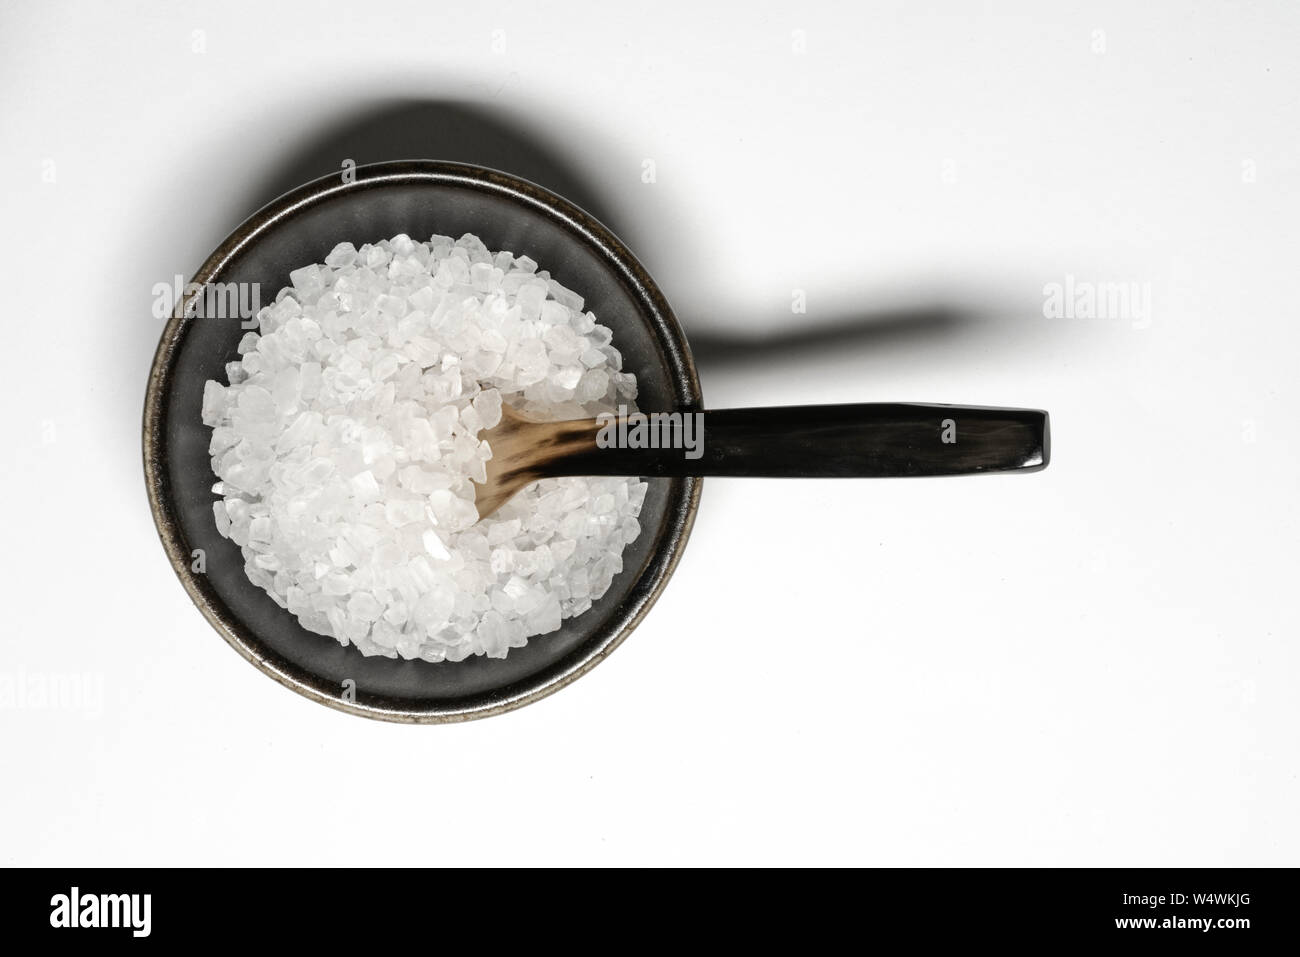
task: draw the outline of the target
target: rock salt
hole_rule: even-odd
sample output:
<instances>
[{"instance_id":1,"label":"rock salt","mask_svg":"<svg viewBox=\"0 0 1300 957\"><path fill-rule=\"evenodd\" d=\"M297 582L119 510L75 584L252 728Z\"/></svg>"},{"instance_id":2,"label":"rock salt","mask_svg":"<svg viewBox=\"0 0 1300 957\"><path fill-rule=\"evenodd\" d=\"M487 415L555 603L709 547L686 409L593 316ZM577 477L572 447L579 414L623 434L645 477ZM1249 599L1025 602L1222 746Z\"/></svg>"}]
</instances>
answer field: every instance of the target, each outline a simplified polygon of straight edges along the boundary
<instances>
[{"instance_id":1,"label":"rock salt","mask_svg":"<svg viewBox=\"0 0 1300 957\"><path fill-rule=\"evenodd\" d=\"M241 547L247 576L309 629L372 655L454 662L475 654L500 657L591 607L622 567L621 550L641 533L638 517L647 486L636 478L562 478L537 481L484 521L478 522L471 479L482 479L491 450L479 433L499 423L503 401L536 418L591 417L631 403L637 388L606 328L584 309L582 297L556 282L529 257L491 251L469 233L458 240L436 235L423 244L403 235L374 244L336 246L321 263L292 271L290 285L258 313L259 329L239 342L240 360L226 366L228 384L205 383L202 420L213 429L210 452L218 481L213 513L218 531Z\"/></svg>"}]
</instances>

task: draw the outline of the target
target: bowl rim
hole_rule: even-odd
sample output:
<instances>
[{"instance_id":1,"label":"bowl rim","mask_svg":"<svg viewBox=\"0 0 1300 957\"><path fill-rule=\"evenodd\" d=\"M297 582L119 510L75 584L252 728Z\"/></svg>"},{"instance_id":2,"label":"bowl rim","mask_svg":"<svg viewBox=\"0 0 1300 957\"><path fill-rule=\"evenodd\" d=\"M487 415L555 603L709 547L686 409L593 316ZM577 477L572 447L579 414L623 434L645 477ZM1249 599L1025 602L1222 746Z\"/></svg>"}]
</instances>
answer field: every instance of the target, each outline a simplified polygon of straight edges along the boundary
<instances>
[{"instance_id":1,"label":"bowl rim","mask_svg":"<svg viewBox=\"0 0 1300 957\"><path fill-rule=\"evenodd\" d=\"M639 579L649 584L638 600L610 619L604 630L569 655L575 659L559 672L547 668L516 683L520 688L508 696L495 696L483 704L406 707L347 700L324 689L333 683L294 663L271 661L259 637L230 612L201 574L194 572L180 525L174 513L166 462L167 395L197 290L217 278L234 258L281 222L344 191L379 189L386 185L411 182L457 186L502 197L535 210L573 234L610 265L638 304L664 349L672 377L671 387L682 409L703 408L698 375L683 332L664 295L629 249L603 224L571 202L525 179L489 168L441 160L398 160L357 166L349 183L337 172L296 187L249 216L204 261L185 288L194 290L178 303L162 331L150 370L143 412L143 461L148 499L155 526L172 567L196 607L231 647L265 674L304 697L348 714L406 724L434 724L465 721L506 713L549 696L593 669L627 638L653 606L676 567L695 520L703 481L695 478L673 479L668 501L665 528Z\"/></svg>"}]
</instances>

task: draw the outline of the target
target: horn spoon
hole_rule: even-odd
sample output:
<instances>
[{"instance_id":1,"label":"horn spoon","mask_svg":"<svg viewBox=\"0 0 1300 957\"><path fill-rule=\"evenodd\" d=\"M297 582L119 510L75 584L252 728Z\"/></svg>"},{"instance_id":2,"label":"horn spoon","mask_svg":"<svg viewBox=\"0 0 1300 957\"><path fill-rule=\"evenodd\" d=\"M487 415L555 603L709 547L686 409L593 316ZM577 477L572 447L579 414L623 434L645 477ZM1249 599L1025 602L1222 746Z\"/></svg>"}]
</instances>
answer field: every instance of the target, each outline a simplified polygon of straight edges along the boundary
<instances>
[{"instance_id":1,"label":"horn spoon","mask_svg":"<svg viewBox=\"0 0 1300 957\"><path fill-rule=\"evenodd\" d=\"M518 491L538 479L563 476L739 476L793 478L828 477L905 477L1039 471L1047 466L1050 456L1048 413L1038 410L909 403L878 403L756 408L673 413L636 413L579 420L541 421L503 405L501 422L482 433L493 454L486 464L486 482L476 484L476 506L481 520L494 513Z\"/></svg>"}]
</instances>

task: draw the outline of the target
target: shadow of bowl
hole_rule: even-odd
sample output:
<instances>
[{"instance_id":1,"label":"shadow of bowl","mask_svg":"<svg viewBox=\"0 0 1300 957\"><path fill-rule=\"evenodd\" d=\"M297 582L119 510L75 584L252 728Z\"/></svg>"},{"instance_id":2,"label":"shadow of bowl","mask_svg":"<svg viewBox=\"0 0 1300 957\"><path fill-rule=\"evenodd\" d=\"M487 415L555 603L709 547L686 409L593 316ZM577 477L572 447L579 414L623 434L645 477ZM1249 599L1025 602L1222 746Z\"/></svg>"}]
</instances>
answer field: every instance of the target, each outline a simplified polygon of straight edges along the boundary
<instances>
[{"instance_id":1,"label":"shadow of bowl","mask_svg":"<svg viewBox=\"0 0 1300 957\"><path fill-rule=\"evenodd\" d=\"M701 484L698 479L651 479L640 519L644 531L624 552L624 569L591 609L500 659L474 658L452 664L365 657L355 648L307 631L246 576L240 548L216 531L209 430L200 420L204 382L221 378L246 330L240 320L200 317L198 292L183 301L163 331L147 385L143 430L145 475L155 523L172 565L194 603L228 644L268 675L306 697L352 714L412 724L457 721L503 713L548 695L586 673L621 643L647 613L674 570L694 520ZM438 161L402 161L359 167L353 183L333 174L293 190L250 217L213 252L194 277L193 285L254 283L273 292L289 284L289 271L324 259L337 242L369 243L401 233L417 238L473 232L491 249L527 254L545 266L557 280L577 292L612 331L628 369L637 375L640 402L645 408L692 411L702 407L698 378L684 336L661 292L625 246L610 231L576 205L527 181L481 167Z\"/></svg>"}]
</instances>

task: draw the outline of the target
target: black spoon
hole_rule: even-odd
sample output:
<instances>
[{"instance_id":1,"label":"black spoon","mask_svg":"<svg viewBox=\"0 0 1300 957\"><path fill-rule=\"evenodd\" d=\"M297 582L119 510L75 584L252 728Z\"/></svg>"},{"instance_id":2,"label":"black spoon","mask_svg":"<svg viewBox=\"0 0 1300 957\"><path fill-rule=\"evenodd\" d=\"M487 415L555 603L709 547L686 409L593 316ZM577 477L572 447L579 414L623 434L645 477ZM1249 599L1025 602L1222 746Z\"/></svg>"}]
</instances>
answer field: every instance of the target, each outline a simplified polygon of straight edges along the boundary
<instances>
[{"instance_id":1,"label":"black spoon","mask_svg":"<svg viewBox=\"0 0 1300 957\"><path fill-rule=\"evenodd\" d=\"M492 450L485 482L476 487L476 503L481 519L491 514L525 486L540 478L575 475L810 477L910 477L1042 470L1050 459L1048 413L1038 410L902 403L881 403L739 409L689 413L654 413L569 421L538 421L504 406L500 423L483 433Z\"/></svg>"}]
</instances>

